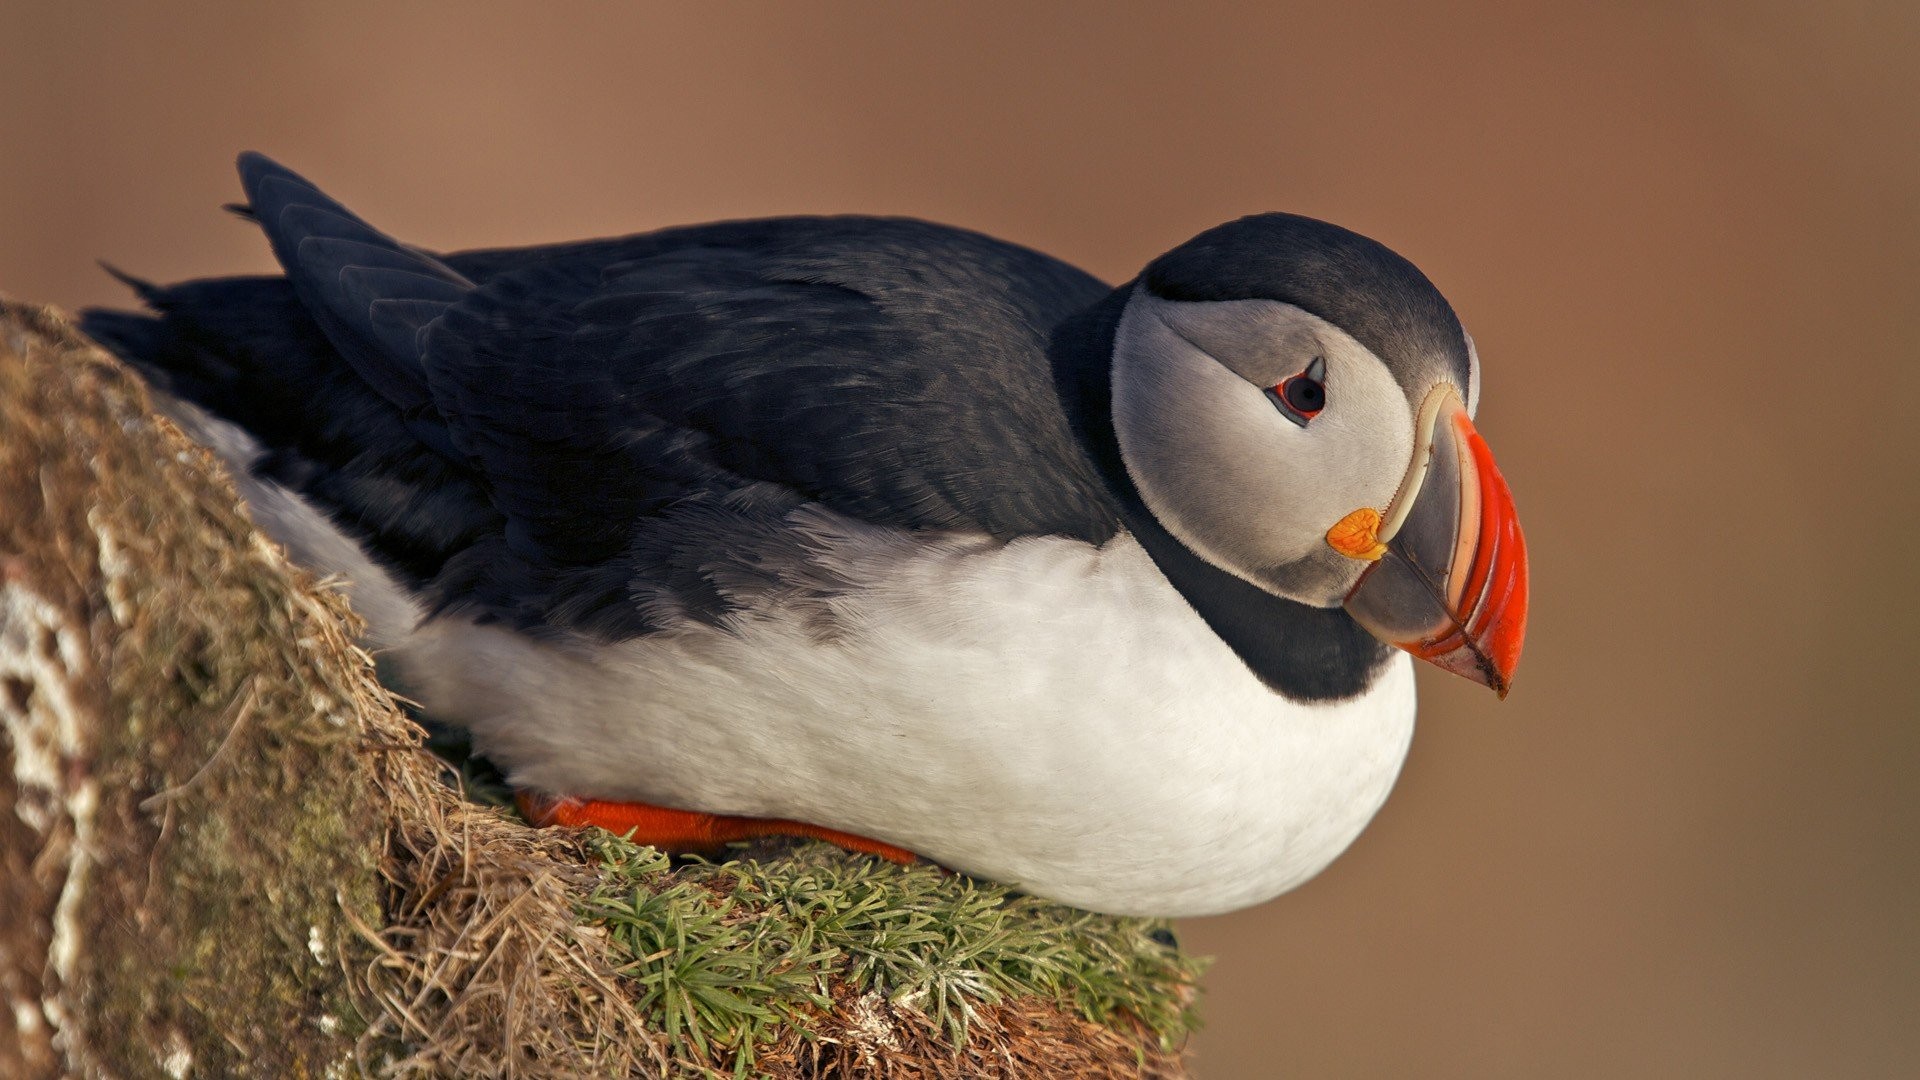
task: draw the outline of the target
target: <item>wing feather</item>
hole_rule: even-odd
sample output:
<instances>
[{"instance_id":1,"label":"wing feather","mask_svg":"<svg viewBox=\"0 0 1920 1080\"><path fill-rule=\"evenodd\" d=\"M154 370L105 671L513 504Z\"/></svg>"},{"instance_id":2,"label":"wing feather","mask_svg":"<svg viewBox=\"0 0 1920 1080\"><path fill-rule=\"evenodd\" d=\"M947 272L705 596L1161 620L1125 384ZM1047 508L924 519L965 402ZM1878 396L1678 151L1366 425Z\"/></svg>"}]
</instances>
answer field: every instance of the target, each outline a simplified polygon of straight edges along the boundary
<instances>
[{"instance_id":1,"label":"wing feather","mask_svg":"<svg viewBox=\"0 0 1920 1080\"><path fill-rule=\"evenodd\" d=\"M259 301L279 285L225 289L217 282L157 291L172 338L106 315L96 324L148 355L149 368L180 370L213 406L280 449L281 473L342 519L364 524L368 546L429 576L419 586L445 603L472 604L525 625L564 625L612 634L647 632L657 610L714 614L718 580L752 577L752 570L715 564L721 521L772 544L782 515L811 502L878 524L1014 536L1055 533L1101 543L1118 528L1118 506L1077 438L1053 379L1048 337L1062 321L1106 296L1106 287L1062 262L976 234L898 218L800 218L731 223L547 248L432 256L383 234L289 170L251 153L240 160L244 187L311 327L289 326L303 361L278 374L271 332L226 305ZM457 529L407 518L444 512L425 484L483 496L488 513L463 512ZM242 348L221 339L222 327L243 327L257 339ZM344 362L328 372L317 336ZM282 403L263 413L249 397Z\"/></svg>"}]
</instances>

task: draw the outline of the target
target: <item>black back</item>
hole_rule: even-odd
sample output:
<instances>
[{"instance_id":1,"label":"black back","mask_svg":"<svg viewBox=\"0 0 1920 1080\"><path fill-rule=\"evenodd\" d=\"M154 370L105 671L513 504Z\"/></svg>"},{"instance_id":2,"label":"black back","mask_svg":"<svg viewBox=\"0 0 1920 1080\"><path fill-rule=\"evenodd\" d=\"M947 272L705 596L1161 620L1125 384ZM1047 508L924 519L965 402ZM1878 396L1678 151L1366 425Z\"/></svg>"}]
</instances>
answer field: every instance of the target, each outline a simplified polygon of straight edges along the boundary
<instances>
[{"instance_id":1,"label":"black back","mask_svg":"<svg viewBox=\"0 0 1920 1080\"><path fill-rule=\"evenodd\" d=\"M260 470L302 491L436 602L472 603L523 626L554 625L615 636L654 630L663 610L634 602L651 576L677 613L717 618L715 591L701 580L723 517L743 536L793 506L814 501L866 521L906 528L981 531L1000 538L1047 533L1100 543L1119 528L1116 505L1063 415L1044 349L1054 326L1108 292L1098 280L1044 255L967 231L898 218L792 218L698 226L615 240L434 257L379 233L296 175L255 154L241 160L250 207L287 270L287 279L221 279L143 291L161 318L90 312L84 328L176 392L247 428L270 451Z\"/></svg>"}]
</instances>

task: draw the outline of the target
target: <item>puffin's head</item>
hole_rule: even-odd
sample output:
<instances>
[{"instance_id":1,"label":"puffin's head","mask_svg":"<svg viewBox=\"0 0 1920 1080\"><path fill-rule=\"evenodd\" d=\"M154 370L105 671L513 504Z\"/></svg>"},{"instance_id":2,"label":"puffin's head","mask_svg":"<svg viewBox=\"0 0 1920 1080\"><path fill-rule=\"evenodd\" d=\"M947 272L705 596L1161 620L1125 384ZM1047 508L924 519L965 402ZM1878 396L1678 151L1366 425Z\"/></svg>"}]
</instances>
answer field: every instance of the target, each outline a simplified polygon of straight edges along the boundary
<instances>
[{"instance_id":1,"label":"puffin's head","mask_svg":"<svg viewBox=\"0 0 1920 1080\"><path fill-rule=\"evenodd\" d=\"M1375 241L1315 219L1276 213L1249 217L1210 230L1152 262L1134 285L1116 330L1112 372L1113 423L1122 461L1148 510L1170 533L1207 562L1274 595L1317 607L1342 606L1375 637L1505 693L1522 648L1527 598L1526 552L1508 489L1471 420L1479 395L1478 355L1448 303L1415 266Z\"/></svg>"}]
</instances>

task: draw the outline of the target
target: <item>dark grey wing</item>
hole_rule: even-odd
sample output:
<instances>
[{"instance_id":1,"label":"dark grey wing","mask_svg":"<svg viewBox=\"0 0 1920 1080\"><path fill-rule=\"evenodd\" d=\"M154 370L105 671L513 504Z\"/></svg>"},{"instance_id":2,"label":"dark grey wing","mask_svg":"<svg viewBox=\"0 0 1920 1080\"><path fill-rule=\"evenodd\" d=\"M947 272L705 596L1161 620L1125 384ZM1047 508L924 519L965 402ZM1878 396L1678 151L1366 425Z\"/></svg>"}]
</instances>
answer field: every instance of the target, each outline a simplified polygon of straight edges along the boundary
<instances>
[{"instance_id":1,"label":"dark grey wing","mask_svg":"<svg viewBox=\"0 0 1920 1080\"><path fill-rule=\"evenodd\" d=\"M942 308L862 287L854 274L830 274L765 251L694 247L601 268L587 263L542 266L502 277L448 310L427 332L425 357L436 400L458 446L488 474L504 512L531 532L527 540L576 559L604 558L634 515L652 512L706 468L787 487L803 497L870 521L907 527L982 531L1003 537L1053 533L1098 540L1111 535L1114 518L1092 467L1066 428L1037 330L1012 336L966 304Z\"/></svg>"},{"instance_id":2,"label":"dark grey wing","mask_svg":"<svg viewBox=\"0 0 1920 1080\"><path fill-rule=\"evenodd\" d=\"M154 327L103 314L94 324L152 354L147 366L201 373L202 395L293 463L280 471L359 532L377 556L403 556L418 586L446 603L473 604L524 625L559 624L611 634L642 633L656 625L641 597L669 595L683 612L725 606L713 582L741 579L746 552L724 566L732 538L778 544L778 516L809 501L887 526L1105 540L1117 529L1118 509L1068 424L1047 359L1048 335L1062 319L1106 294L1101 283L1050 258L974 234L913 221L860 218L790 219L726 224L551 248L433 257L382 235L296 175L252 154L241 163L252 208L285 266L292 292L339 359L330 369L305 340L280 387L275 346L238 349L217 328L247 322L225 305L275 288L215 282L158 291L181 301L163 320L167 347L152 347ZM438 494L420 485L485 496L488 513L464 513L457 537L437 550L389 553L389 540L434 536ZM278 408L261 409L238 386L268 387ZM324 389L303 416L297 398L312 387Z\"/></svg>"},{"instance_id":3,"label":"dark grey wing","mask_svg":"<svg viewBox=\"0 0 1920 1080\"><path fill-rule=\"evenodd\" d=\"M812 501L870 522L907 528L968 530L1004 537L1050 533L1103 542L1117 527L1117 509L1066 422L1045 353L1047 327L1008 316L1011 281L1001 277L970 291L928 288L923 271L957 272L949 232L913 223L812 222L743 247L723 230L692 244L607 263L600 258L548 260L497 276L439 317L423 336L425 369L455 446L486 476L507 526L508 556L460 583L461 594L489 595L488 607L520 609L534 595L614 634L630 630L614 597L598 594L672 571L678 600L703 592L700 575L739 575L713 552L714 545L765 534L766 517ZM545 568L536 580L520 581L508 565Z\"/></svg>"},{"instance_id":4,"label":"dark grey wing","mask_svg":"<svg viewBox=\"0 0 1920 1080\"><path fill-rule=\"evenodd\" d=\"M367 386L402 412L418 437L444 451L443 430L428 413L432 398L420 363L421 337L427 325L474 288L474 284L436 258L410 248L375 229L300 176L259 153L242 154L237 162L251 215L259 222L298 297L332 344Z\"/></svg>"}]
</instances>

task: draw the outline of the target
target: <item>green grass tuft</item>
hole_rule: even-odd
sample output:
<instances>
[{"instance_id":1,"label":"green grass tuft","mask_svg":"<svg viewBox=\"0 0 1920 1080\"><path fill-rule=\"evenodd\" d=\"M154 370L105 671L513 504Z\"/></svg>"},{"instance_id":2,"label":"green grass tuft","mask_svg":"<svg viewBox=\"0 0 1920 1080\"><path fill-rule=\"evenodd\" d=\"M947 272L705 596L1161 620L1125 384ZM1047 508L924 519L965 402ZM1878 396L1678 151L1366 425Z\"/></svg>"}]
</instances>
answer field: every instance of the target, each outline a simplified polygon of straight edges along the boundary
<instances>
[{"instance_id":1,"label":"green grass tuft","mask_svg":"<svg viewBox=\"0 0 1920 1080\"><path fill-rule=\"evenodd\" d=\"M621 972L642 988L640 1002L672 1040L684 1039L706 1056L717 1049L731 1055L739 1075L753 1066L755 1049L788 1025L806 1032L810 1020L831 1005L830 988L838 982L920 1011L961 1045L976 1006L1028 995L1048 999L1098 1024L1129 1014L1151 1027L1168 1049L1197 1026L1190 990L1204 964L1167 943L1164 921L1098 915L1016 894L1006 887L952 875L925 864L903 867L813 844L761 861L673 863L658 851L598 833L594 845L608 872L606 883L584 903L583 917L606 930L625 961Z\"/></svg>"}]
</instances>

